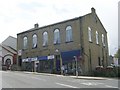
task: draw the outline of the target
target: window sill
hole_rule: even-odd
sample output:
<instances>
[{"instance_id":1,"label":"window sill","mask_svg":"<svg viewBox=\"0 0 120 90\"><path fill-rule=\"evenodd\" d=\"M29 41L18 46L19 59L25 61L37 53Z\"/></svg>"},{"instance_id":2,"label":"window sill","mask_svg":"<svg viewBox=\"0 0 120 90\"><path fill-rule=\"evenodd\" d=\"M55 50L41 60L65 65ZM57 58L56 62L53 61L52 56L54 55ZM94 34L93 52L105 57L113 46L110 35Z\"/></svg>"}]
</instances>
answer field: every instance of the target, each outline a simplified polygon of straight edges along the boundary
<instances>
[{"instance_id":1,"label":"window sill","mask_svg":"<svg viewBox=\"0 0 120 90\"><path fill-rule=\"evenodd\" d=\"M99 42L98 44L95 44L99 46L100 46Z\"/></svg>"},{"instance_id":2,"label":"window sill","mask_svg":"<svg viewBox=\"0 0 120 90\"><path fill-rule=\"evenodd\" d=\"M38 47L32 47L32 49L36 49Z\"/></svg>"},{"instance_id":3,"label":"window sill","mask_svg":"<svg viewBox=\"0 0 120 90\"><path fill-rule=\"evenodd\" d=\"M54 43L54 45L60 45L60 43Z\"/></svg>"},{"instance_id":4,"label":"window sill","mask_svg":"<svg viewBox=\"0 0 120 90\"><path fill-rule=\"evenodd\" d=\"M48 45L43 45L43 47L48 47Z\"/></svg>"},{"instance_id":5,"label":"window sill","mask_svg":"<svg viewBox=\"0 0 120 90\"><path fill-rule=\"evenodd\" d=\"M29 50L27 49L22 49L22 51Z\"/></svg>"},{"instance_id":6,"label":"window sill","mask_svg":"<svg viewBox=\"0 0 120 90\"><path fill-rule=\"evenodd\" d=\"M70 43L74 41L72 41L67 41L64 43Z\"/></svg>"},{"instance_id":7,"label":"window sill","mask_svg":"<svg viewBox=\"0 0 120 90\"><path fill-rule=\"evenodd\" d=\"M94 43L91 41L89 41L89 43Z\"/></svg>"}]
</instances>

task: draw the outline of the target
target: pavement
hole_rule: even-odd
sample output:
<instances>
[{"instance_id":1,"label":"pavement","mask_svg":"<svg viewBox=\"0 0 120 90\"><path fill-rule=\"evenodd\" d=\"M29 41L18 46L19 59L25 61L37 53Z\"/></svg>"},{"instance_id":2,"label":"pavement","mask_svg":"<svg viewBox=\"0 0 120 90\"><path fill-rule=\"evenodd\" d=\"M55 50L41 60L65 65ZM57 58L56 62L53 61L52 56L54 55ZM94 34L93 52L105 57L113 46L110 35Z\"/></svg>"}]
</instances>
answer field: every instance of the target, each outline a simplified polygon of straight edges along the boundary
<instances>
[{"instance_id":1,"label":"pavement","mask_svg":"<svg viewBox=\"0 0 120 90\"><path fill-rule=\"evenodd\" d=\"M111 78L107 78L107 77L91 77L91 76L72 76L72 75L58 75L58 74L50 74L50 73L26 72L26 71L22 71L23 73L26 73L26 74L45 75L45 76L59 76L59 77L71 77L76 79L86 79L86 80L106 80L107 79L107 80L111 80ZM19 72L19 71L15 71L15 72ZM21 71L20 72L21 72Z\"/></svg>"}]
</instances>

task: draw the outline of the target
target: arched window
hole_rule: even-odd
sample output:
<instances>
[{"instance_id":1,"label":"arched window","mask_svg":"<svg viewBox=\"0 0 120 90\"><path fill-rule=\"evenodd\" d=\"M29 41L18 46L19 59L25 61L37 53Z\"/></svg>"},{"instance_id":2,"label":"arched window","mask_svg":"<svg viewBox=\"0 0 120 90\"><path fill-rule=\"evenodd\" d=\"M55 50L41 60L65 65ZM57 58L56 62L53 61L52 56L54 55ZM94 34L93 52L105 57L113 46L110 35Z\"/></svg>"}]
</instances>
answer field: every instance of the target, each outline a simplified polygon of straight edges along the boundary
<instances>
[{"instance_id":1,"label":"arched window","mask_svg":"<svg viewBox=\"0 0 120 90\"><path fill-rule=\"evenodd\" d=\"M55 29L54 34L54 44L59 44L60 42L60 33L59 29Z\"/></svg>"},{"instance_id":2,"label":"arched window","mask_svg":"<svg viewBox=\"0 0 120 90\"><path fill-rule=\"evenodd\" d=\"M99 36L97 30L96 33L96 44L99 44Z\"/></svg>"},{"instance_id":3,"label":"arched window","mask_svg":"<svg viewBox=\"0 0 120 90\"><path fill-rule=\"evenodd\" d=\"M105 45L105 38L103 33L102 35L102 43L104 47Z\"/></svg>"},{"instance_id":4,"label":"arched window","mask_svg":"<svg viewBox=\"0 0 120 90\"><path fill-rule=\"evenodd\" d=\"M88 33L89 41L92 42L92 31L90 27L88 27Z\"/></svg>"},{"instance_id":5,"label":"arched window","mask_svg":"<svg viewBox=\"0 0 120 90\"><path fill-rule=\"evenodd\" d=\"M72 27L71 26L67 26L66 31L66 42L68 42L72 41Z\"/></svg>"},{"instance_id":6,"label":"arched window","mask_svg":"<svg viewBox=\"0 0 120 90\"><path fill-rule=\"evenodd\" d=\"M28 43L28 38L25 36L23 39L23 49L27 49Z\"/></svg>"},{"instance_id":7,"label":"arched window","mask_svg":"<svg viewBox=\"0 0 120 90\"><path fill-rule=\"evenodd\" d=\"M32 38L33 40L32 39L33 45L32 43L33 46L31 47L36 48L37 48L37 35L35 33Z\"/></svg>"},{"instance_id":8,"label":"arched window","mask_svg":"<svg viewBox=\"0 0 120 90\"><path fill-rule=\"evenodd\" d=\"M43 34L43 46L47 46L48 44L48 34L49 33L45 32Z\"/></svg>"}]
</instances>

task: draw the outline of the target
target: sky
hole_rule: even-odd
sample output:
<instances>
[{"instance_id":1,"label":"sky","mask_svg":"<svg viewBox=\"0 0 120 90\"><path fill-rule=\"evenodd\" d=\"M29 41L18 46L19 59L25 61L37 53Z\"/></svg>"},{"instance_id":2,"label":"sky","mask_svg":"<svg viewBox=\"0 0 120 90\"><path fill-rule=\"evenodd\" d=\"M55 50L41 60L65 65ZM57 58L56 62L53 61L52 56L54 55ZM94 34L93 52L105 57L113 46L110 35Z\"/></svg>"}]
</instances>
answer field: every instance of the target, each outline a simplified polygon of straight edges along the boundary
<instances>
[{"instance_id":1,"label":"sky","mask_svg":"<svg viewBox=\"0 0 120 90\"><path fill-rule=\"evenodd\" d=\"M116 52L118 48L118 4L119 0L0 0L0 39L0 43L5 40L8 36L12 36L17 38L17 33L19 33L30 29L34 27L34 24L38 23L39 25L39 27L44 26L62 21L73 18L77 17L82 16L91 12L91 8L94 7L96 10L96 12L102 23L108 33L108 38L109 54L114 55Z\"/></svg>"}]
</instances>

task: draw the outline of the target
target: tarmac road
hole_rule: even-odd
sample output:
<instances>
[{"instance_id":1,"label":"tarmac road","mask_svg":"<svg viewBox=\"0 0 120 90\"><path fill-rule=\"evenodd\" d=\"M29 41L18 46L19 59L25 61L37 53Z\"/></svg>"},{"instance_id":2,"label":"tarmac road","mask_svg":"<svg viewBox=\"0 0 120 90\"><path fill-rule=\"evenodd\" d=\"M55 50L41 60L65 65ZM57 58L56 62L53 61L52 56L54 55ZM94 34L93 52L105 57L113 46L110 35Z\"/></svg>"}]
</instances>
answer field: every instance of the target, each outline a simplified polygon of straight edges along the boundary
<instances>
[{"instance_id":1,"label":"tarmac road","mask_svg":"<svg viewBox=\"0 0 120 90\"><path fill-rule=\"evenodd\" d=\"M96 79L88 77L75 78L74 76L67 76L57 75L41 74L30 73L20 72L3 71L2 72L2 88L118 88L118 80L116 79L105 78L103 79Z\"/></svg>"}]
</instances>

